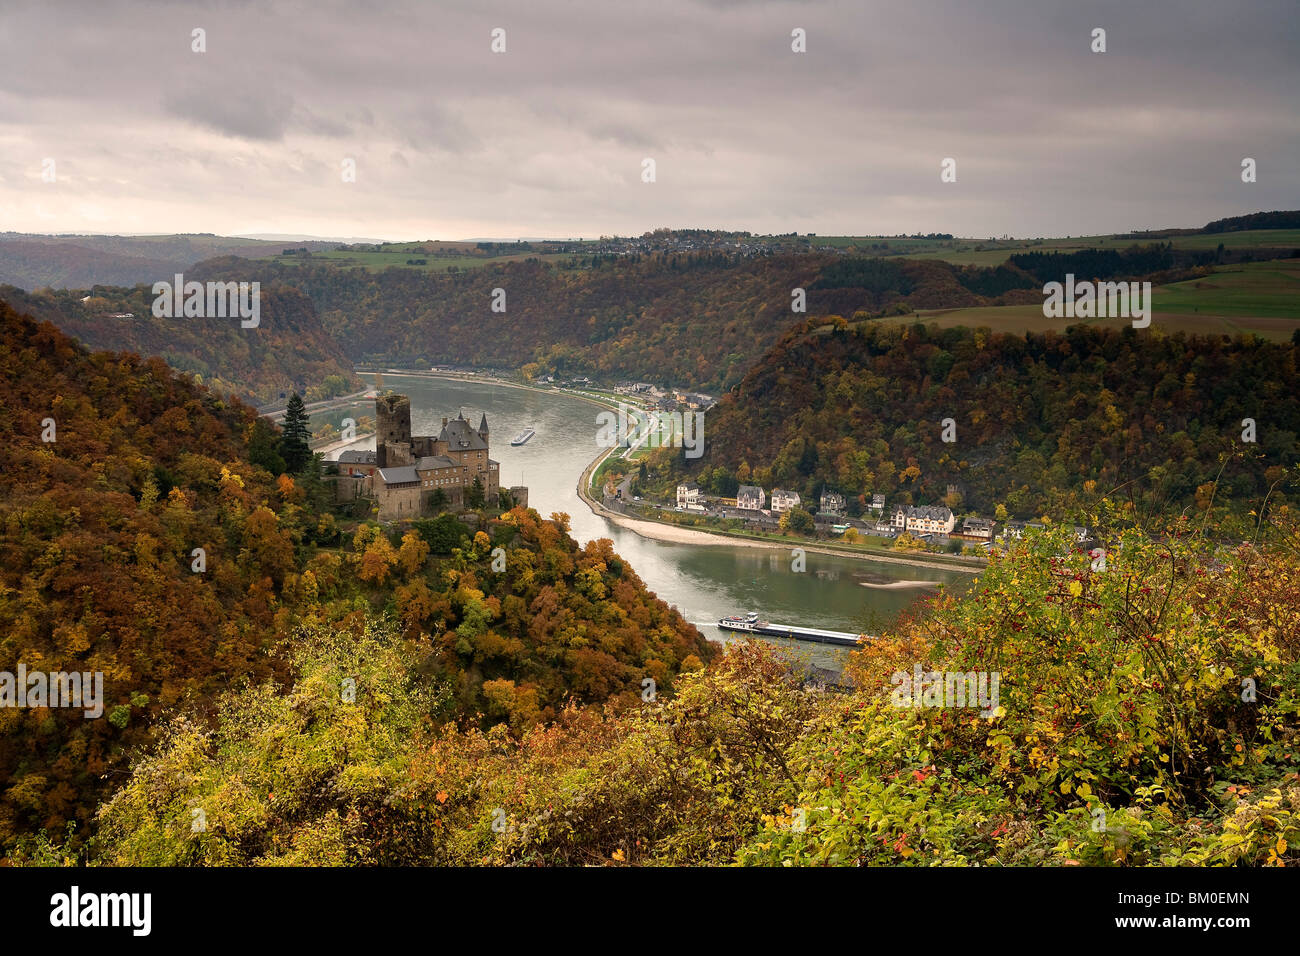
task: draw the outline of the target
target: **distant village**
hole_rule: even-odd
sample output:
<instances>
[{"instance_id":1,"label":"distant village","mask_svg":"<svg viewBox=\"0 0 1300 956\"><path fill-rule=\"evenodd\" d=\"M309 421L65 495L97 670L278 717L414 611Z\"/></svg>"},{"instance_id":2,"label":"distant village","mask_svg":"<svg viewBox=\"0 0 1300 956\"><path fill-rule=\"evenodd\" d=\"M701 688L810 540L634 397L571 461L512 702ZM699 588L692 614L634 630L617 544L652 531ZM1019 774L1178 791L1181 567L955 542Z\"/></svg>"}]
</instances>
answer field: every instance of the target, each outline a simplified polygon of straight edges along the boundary
<instances>
[{"instance_id":1,"label":"distant village","mask_svg":"<svg viewBox=\"0 0 1300 956\"><path fill-rule=\"evenodd\" d=\"M813 514L816 531L833 535L843 535L854 529L858 534L893 539L908 534L922 543L939 549L960 550L975 547L990 552L1001 542L1022 538L1026 531L1047 528L1042 521L1008 520L999 524L995 519L972 514L959 517L946 505L913 505L899 503L887 509L884 494L870 494L867 513L860 518L847 517L847 496L832 490L823 491L818 501L805 503L798 492L774 488L769 499L763 487L741 484L734 498L709 496L695 483L680 483L676 490L676 507L678 511L698 513L721 518L739 518L755 530L773 531L779 528L782 516L799 507ZM1082 546L1092 544L1092 532L1084 526L1073 526L1074 540Z\"/></svg>"}]
</instances>

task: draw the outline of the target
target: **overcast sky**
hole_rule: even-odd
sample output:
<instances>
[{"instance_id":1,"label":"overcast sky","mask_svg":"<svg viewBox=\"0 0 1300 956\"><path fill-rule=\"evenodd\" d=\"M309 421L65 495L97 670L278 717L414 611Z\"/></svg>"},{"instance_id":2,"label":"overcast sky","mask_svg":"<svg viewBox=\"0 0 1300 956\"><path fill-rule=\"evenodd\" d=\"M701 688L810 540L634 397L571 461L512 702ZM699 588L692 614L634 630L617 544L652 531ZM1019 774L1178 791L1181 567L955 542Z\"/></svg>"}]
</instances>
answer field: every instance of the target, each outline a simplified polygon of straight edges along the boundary
<instances>
[{"instance_id":1,"label":"overcast sky","mask_svg":"<svg viewBox=\"0 0 1300 956\"><path fill-rule=\"evenodd\" d=\"M659 226L863 234L943 231L963 236L1054 236L1200 224L1227 215L1300 206L1300 30L1296 0L1021 0L856 0L786 3L751 0L346 0L178 3L0 0L0 231L119 233L170 232L283 233L404 239L637 234ZM1258 161L1258 183L1241 183L1242 158ZM956 159L957 183L939 181L943 158ZM1106 29L1107 53L1091 53L1093 27ZM506 30L506 53L491 53L491 30ZM791 52L794 28L806 30L807 53ZM193 29L206 30L206 53L191 52ZM640 181L644 158L655 159L657 182ZM356 182L342 182L343 159L356 159ZM41 179L46 158L55 160L56 182Z\"/></svg>"}]
</instances>

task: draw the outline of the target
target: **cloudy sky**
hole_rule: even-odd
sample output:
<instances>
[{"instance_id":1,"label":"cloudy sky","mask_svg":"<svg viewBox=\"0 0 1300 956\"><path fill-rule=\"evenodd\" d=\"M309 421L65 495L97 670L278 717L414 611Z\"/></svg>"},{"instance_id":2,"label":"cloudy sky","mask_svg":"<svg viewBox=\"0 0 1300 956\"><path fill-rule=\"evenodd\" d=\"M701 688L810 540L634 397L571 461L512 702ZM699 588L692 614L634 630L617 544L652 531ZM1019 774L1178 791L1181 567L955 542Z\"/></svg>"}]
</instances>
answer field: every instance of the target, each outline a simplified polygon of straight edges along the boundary
<instances>
[{"instance_id":1,"label":"cloudy sky","mask_svg":"<svg viewBox=\"0 0 1300 956\"><path fill-rule=\"evenodd\" d=\"M942 231L964 236L1054 236L1176 226L1265 209L1300 208L1300 29L1295 0L1018 0L803 0L794 4L756 0L231 0L208 3L2 0L0 15L0 231L119 233L175 232L282 233L403 239L635 234L661 226L863 235ZM1257 160L1258 182L1241 183L1242 158ZM943 158L956 159L957 182L939 181ZM1090 52L1095 27L1106 29L1107 53ZM807 53L791 52L793 29L806 30ZM491 30L505 29L506 53L491 52ZM645 158L655 159L656 182L640 181ZM194 29L206 31L206 53L192 52ZM343 182L343 161L356 160L356 182ZM54 159L55 182L42 180L45 160Z\"/></svg>"}]
</instances>

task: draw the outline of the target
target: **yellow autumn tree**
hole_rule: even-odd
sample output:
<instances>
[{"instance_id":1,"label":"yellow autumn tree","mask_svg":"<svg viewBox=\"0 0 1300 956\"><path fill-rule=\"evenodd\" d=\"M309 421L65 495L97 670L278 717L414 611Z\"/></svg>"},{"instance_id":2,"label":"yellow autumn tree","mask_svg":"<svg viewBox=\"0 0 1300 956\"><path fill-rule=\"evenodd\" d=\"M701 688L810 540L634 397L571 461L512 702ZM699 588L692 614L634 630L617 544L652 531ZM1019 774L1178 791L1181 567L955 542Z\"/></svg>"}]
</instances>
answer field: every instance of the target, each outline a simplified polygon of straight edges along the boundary
<instances>
[{"instance_id":1,"label":"yellow autumn tree","mask_svg":"<svg viewBox=\"0 0 1300 956\"><path fill-rule=\"evenodd\" d=\"M401 546L397 554L398 561L407 577L415 576L423 567L430 550L428 544L420 535L413 531L409 531L403 536Z\"/></svg>"},{"instance_id":2,"label":"yellow autumn tree","mask_svg":"<svg viewBox=\"0 0 1300 956\"><path fill-rule=\"evenodd\" d=\"M390 571L398 559L398 555L384 535L376 535L361 557L358 575L362 580L381 585L386 581Z\"/></svg>"}]
</instances>

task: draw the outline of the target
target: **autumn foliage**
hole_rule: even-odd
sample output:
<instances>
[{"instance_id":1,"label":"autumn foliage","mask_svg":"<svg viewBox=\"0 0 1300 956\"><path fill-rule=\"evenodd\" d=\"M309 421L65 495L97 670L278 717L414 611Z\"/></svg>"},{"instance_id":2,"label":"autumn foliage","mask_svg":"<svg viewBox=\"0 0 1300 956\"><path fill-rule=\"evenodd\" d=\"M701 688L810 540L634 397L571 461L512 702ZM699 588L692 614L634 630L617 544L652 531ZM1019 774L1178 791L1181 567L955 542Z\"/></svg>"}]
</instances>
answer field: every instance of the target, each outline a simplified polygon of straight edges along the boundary
<instances>
[{"instance_id":1,"label":"autumn foliage","mask_svg":"<svg viewBox=\"0 0 1300 956\"><path fill-rule=\"evenodd\" d=\"M21 835L75 824L80 838L93 830L92 813L138 752L152 745L158 717L182 713L202 726L229 688L291 677L291 633L302 624L347 630L375 614L396 622L404 639L422 648L423 676L446 700L437 719L524 729L551 718L571 701L639 703L646 680L669 695L682 668L708 660L713 651L693 627L651 594L604 540L579 549L564 525L521 509L471 530L449 516L412 527L353 526L332 511L318 475L272 475L247 459L256 417L249 407L227 404L162 363L126 353L90 353L48 324L38 324L0 304L0 437L6 454L0 481L0 670L103 672L106 702L103 720L62 708L0 708L0 848L8 850ZM504 549L504 571L493 570L495 547Z\"/></svg>"}]
</instances>

